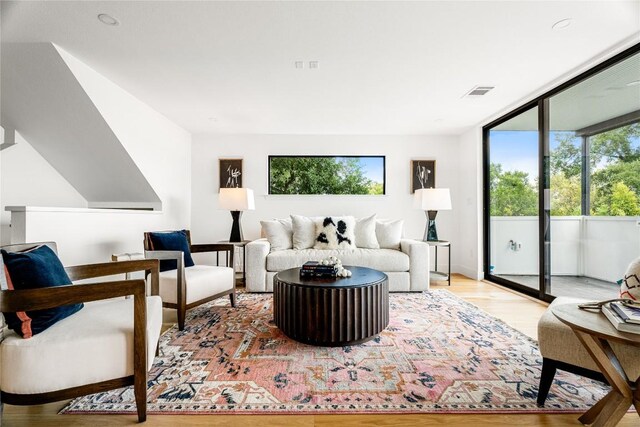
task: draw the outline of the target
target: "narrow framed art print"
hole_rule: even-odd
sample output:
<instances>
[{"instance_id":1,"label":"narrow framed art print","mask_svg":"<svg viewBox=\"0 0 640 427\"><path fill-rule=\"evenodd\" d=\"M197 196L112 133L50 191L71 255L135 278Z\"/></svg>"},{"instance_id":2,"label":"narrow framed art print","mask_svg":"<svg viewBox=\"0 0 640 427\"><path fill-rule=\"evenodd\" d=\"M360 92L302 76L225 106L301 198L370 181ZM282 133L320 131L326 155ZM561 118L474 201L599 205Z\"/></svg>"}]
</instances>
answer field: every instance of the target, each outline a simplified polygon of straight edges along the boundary
<instances>
[{"instance_id":1,"label":"narrow framed art print","mask_svg":"<svg viewBox=\"0 0 640 427\"><path fill-rule=\"evenodd\" d=\"M238 188L242 187L243 161L241 158L235 158L233 159L219 159L219 188Z\"/></svg>"},{"instance_id":2,"label":"narrow framed art print","mask_svg":"<svg viewBox=\"0 0 640 427\"><path fill-rule=\"evenodd\" d=\"M435 179L436 173L435 166L435 160L411 160L411 193L414 193L416 190L426 188L435 188Z\"/></svg>"}]
</instances>

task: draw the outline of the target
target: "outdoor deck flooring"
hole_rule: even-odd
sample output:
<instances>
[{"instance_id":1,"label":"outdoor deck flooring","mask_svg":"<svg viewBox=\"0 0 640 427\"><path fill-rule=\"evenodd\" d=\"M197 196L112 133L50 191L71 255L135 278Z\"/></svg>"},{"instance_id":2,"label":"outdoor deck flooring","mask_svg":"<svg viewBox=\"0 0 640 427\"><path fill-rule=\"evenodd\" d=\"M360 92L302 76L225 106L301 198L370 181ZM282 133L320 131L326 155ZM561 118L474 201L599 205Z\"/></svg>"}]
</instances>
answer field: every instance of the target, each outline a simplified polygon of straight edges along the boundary
<instances>
[{"instance_id":1,"label":"outdoor deck flooring","mask_svg":"<svg viewBox=\"0 0 640 427\"><path fill-rule=\"evenodd\" d=\"M619 292L619 286L615 283L600 280L581 276L552 276L551 285L551 295L556 296L564 296L595 300L602 300L616 298ZM497 276L523 285L534 289L538 289L538 284L539 276L535 275L497 275Z\"/></svg>"}]
</instances>

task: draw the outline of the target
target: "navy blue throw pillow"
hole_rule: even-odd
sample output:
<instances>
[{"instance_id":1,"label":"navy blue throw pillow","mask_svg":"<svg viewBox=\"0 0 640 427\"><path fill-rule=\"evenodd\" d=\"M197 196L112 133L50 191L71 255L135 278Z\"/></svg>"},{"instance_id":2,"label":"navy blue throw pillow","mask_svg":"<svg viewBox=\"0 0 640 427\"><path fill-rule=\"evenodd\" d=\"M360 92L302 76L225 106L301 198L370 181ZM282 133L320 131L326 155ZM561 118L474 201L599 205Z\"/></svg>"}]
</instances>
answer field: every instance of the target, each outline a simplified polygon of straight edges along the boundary
<instances>
[{"instance_id":1,"label":"navy blue throw pillow","mask_svg":"<svg viewBox=\"0 0 640 427\"><path fill-rule=\"evenodd\" d=\"M52 249L44 245L22 252L14 252L10 253L3 250L1 252L7 276L7 282L9 289L22 290L68 285L72 283L59 259ZM83 308L83 304L79 303L46 309L25 312L9 313L3 313L8 327L24 338L28 338L45 330L59 321L75 313Z\"/></svg>"},{"instance_id":2,"label":"navy blue throw pillow","mask_svg":"<svg viewBox=\"0 0 640 427\"><path fill-rule=\"evenodd\" d=\"M151 242L152 246L152 250L163 251L161 250L174 251L182 251L184 254L184 261L185 267L190 267L195 265L191 255L189 244L187 238L186 230L179 230L181 231L167 232L154 232L150 233ZM161 260L159 268L161 272L171 270L177 269L177 260Z\"/></svg>"}]
</instances>

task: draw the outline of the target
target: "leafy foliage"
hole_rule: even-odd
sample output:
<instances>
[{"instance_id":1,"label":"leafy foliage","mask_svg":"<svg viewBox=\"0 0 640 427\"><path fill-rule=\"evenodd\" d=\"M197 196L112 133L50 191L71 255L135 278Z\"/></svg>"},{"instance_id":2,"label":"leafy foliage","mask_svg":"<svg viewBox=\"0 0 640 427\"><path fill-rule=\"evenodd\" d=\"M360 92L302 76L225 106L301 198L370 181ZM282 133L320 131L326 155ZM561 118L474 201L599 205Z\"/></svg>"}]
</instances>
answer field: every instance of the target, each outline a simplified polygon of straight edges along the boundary
<instances>
[{"instance_id":1,"label":"leafy foliage","mask_svg":"<svg viewBox=\"0 0 640 427\"><path fill-rule=\"evenodd\" d=\"M640 215L640 197L626 185L622 182L618 182L612 185L610 194L606 197L598 197L598 202L592 209L594 215L619 216L631 216Z\"/></svg>"},{"instance_id":2,"label":"leafy foliage","mask_svg":"<svg viewBox=\"0 0 640 427\"><path fill-rule=\"evenodd\" d=\"M598 134L590 138L591 203L590 214L605 216L627 216L640 215L640 123L636 123ZM581 185L582 161L581 142L573 132L556 132L555 137L558 145L553 149L549 160L551 176L551 215L556 216L581 215ZM500 164L491 164L491 215L506 216L537 215L537 189L529 183L527 173L519 171L503 172Z\"/></svg>"},{"instance_id":3,"label":"leafy foliage","mask_svg":"<svg viewBox=\"0 0 640 427\"><path fill-rule=\"evenodd\" d=\"M383 194L382 183L377 183L367 178L357 158L313 157L275 157L270 160L270 194Z\"/></svg>"},{"instance_id":4,"label":"leafy foliage","mask_svg":"<svg viewBox=\"0 0 640 427\"><path fill-rule=\"evenodd\" d=\"M502 165L492 163L490 166L490 178L491 200L490 214L493 216L532 216L537 215L537 208L538 204L536 187L529 182L528 174L521 171L502 171Z\"/></svg>"},{"instance_id":5,"label":"leafy foliage","mask_svg":"<svg viewBox=\"0 0 640 427\"><path fill-rule=\"evenodd\" d=\"M640 136L640 123L636 123L625 126L593 136L591 139L591 151L590 156L593 163L598 164L603 161L609 163L613 162L618 163L630 163L640 159L640 145L631 143L634 139L637 140Z\"/></svg>"},{"instance_id":6,"label":"leafy foliage","mask_svg":"<svg viewBox=\"0 0 640 427\"><path fill-rule=\"evenodd\" d=\"M551 176L562 175L568 178L581 175L581 159L582 155L581 148L581 141L575 137L574 132L555 133L555 139L560 144L551 152L550 161Z\"/></svg>"},{"instance_id":7,"label":"leafy foliage","mask_svg":"<svg viewBox=\"0 0 640 427\"><path fill-rule=\"evenodd\" d=\"M551 216L577 216L581 215L581 188L580 175L568 177L562 174L555 174L551 176Z\"/></svg>"}]
</instances>

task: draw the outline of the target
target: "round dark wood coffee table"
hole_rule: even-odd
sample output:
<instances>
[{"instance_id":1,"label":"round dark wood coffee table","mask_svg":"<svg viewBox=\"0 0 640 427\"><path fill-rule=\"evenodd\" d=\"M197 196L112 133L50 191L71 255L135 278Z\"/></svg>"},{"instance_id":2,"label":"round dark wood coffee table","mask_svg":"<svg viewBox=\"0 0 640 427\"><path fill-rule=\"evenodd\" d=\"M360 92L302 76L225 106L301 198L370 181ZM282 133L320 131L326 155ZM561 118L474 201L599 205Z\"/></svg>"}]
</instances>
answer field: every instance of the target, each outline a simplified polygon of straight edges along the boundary
<instances>
[{"instance_id":1,"label":"round dark wood coffee table","mask_svg":"<svg viewBox=\"0 0 640 427\"><path fill-rule=\"evenodd\" d=\"M324 279L308 278L301 278L299 267L278 272L274 278L274 319L277 326L289 337L303 343L320 346L342 346L358 344L369 340L385 329L389 322L388 278L385 273L370 268L344 266L353 273L349 278Z\"/></svg>"}]
</instances>

